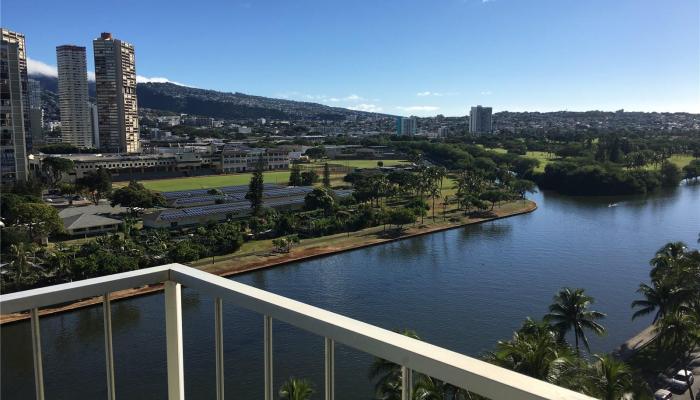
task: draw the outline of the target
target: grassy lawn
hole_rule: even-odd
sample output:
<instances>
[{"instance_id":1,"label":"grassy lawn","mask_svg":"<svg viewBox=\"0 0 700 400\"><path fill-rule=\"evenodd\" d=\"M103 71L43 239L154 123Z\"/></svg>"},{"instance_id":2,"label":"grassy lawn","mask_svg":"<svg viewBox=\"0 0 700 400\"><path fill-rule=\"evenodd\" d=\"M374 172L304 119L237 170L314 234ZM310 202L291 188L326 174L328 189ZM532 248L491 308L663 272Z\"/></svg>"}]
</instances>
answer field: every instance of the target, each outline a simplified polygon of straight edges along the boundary
<instances>
[{"instance_id":1,"label":"grassy lawn","mask_svg":"<svg viewBox=\"0 0 700 400\"><path fill-rule=\"evenodd\" d=\"M680 154L675 154L670 156L669 161L674 164L681 169L690 163L694 158L692 155ZM648 164L643 169L650 170L656 170L660 168L660 165Z\"/></svg>"},{"instance_id":2,"label":"grassy lawn","mask_svg":"<svg viewBox=\"0 0 700 400\"><path fill-rule=\"evenodd\" d=\"M206 189L216 187L239 185L247 185L250 181L252 173L236 173L238 174L217 175L151 180L147 180L139 181L147 188L159 192L198 189ZM285 185L289 182L289 171L271 171L264 173L264 179L265 183L271 183ZM344 174L331 174L331 185L336 186L347 185L343 180ZM127 185L127 182L118 182L112 186L119 187ZM320 177L317 185L321 185Z\"/></svg>"},{"instance_id":3,"label":"grassy lawn","mask_svg":"<svg viewBox=\"0 0 700 400\"><path fill-rule=\"evenodd\" d=\"M541 151L527 151L526 157L537 159L541 164L535 169L535 172L544 172L545 167L548 163L556 158L556 156L554 156L549 153Z\"/></svg>"},{"instance_id":4,"label":"grassy lawn","mask_svg":"<svg viewBox=\"0 0 700 400\"><path fill-rule=\"evenodd\" d=\"M546 152L540 151L527 151L525 156L531 158L537 159L540 163L539 167L534 170L539 173L544 172L545 167L548 163L557 157ZM484 148L487 150L493 151L499 153L507 153L507 150L503 148Z\"/></svg>"},{"instance_id":5,"label":"grassy lawn","mask_svg":"<svg viewBox=\"0 0 700 400\"><path fill-rule=\"evenodd\" d=\"M164 179L150 180L144 180L140 181L146 188L157 191L171 191L197 189L205 189L215 187L238 185L245 185L249 183L252 173L239 173L235 174L228 174ZM273 183L286 184L289 179L289 171L270 171L264 173L264 178L266 183ZM113 186L125 186L128 182L119 182Z\"/></svg>"},{"instance_id":6,"label":"grassy lawn","mask_svg":"<svg viewBox=\"0 0 700 400\"><path fill-rule=\"evenodd\" d=\"M223 186L244 185L249 183L252 173L236 173L232 174L212 175L205 176L170 178L166 179L144 180L140 181L146 188L157 191L170 191L200 189L204 189ZM377 166L377 160L329 160L328 164L335 164L357 168L372 168ZM289 179L289 170L283 171L269 171L264 173L264 178L266 183L287 184ZM408 161L400 160L382 160L385 166L394 166L408 163ZM342 176L335 176L335 173L332 177L333 185L342 184ZM127 182L118 182L113 185L115 188L125 186L129 183ZM325 162L318 162L307 165L322 167Z\"/></svg>"}]
</instances>

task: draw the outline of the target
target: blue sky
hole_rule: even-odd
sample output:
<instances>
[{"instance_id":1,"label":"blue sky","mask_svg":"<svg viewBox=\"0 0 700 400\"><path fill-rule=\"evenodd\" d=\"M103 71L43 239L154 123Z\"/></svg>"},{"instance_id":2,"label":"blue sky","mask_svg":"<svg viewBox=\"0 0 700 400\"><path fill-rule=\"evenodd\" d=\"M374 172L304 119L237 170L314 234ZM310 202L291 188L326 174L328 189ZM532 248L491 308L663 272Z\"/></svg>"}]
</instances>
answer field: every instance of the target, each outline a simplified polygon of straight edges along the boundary
<instances>
[{"instance_id":1,"label":"blue sky","mask_svg":"<svg viewBox=\"0 0 700 400\"><path fill-rule=\"evenodd\" d=\"M92 66L91 40L104 30L135 45L138 75L150 78L159 77L197 87L308 101L403 115L465 115L468 106L479 104L493 106L496 111L608 110L669 111L700 112L700 2L694 0L280 0L121 1L117 3L75 0L54 1L2 0L2 26L25 33L32 68L51 72L57 44L87 45L89 70Z\"/></svg>"}]
</instances>

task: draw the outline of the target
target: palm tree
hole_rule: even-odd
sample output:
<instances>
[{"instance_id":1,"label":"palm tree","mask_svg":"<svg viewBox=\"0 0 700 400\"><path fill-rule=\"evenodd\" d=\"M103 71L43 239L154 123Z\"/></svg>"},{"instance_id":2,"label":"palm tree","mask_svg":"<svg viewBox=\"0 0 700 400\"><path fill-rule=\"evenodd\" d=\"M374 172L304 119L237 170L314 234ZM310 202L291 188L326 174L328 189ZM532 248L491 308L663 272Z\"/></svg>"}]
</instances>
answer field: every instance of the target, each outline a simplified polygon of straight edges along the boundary
<instances>
[{"instance_id":1,"label":"palm tree","mask_svg":"<svg viewBox=\"0 0 700 400\"><path fill-rule=\"evenodd\" d=\"M682 242L671 242L673 243L668 243L658 250L650 262L652 269L649 275L655 280L660 280L673 269L673 266L680 260L684 258L687 246Z\"/></svg>"},{"instance_id":2,"label":"palm tree","mask_svg":"<svg viewBox=\"0 0 700 400\"><path fill-rule=\"evenodd\" d=\"M596 360L590 367L585 379L587 383L585 391L596 398L603 400L621 400L625 394L633 390L635 385L632 372L627 364L614 358L610 355L594 355Z\"/></svg>"},{"instance_id":3,"label":"palm tree","mask_svg":"<svg viewBox=\"0 0 700 400\"><path fill-rule=\"evenodd\" d=\"M655 284L652 286L642 283L637 291L645 297L641 300L636 300L632 302L632 308L636 307L641 308L633 314L632 319L655 312L653 322L655 323L670 313L679 303L679 298L684 296L680 293L684 290L675 287L664 282L657 285Z\"/></svg>"},{"instance_id":4,"label":"palm tree","mask_svg":"<svg viewBox=\"0 0 700 400\"><path fill-rule=\"evenodd\" d=\"M675 350L683 350L691 348L700 343L700 327L699 322L695 315L680 310L669 314L660 320L654 330L663 344L665 348L669 348Z\"/></svg>"},{"instance_id":5,"label":"palm tree","mask_svg":"<svg viewBox=\"0 0 700 400\"><path fill-rule=\"evenodd\" d=\"M450 203L451 199L452 198L448 195L445 195L442 202L443 210L443 220L446 220L446 209Z\"/></svg>"},{"instance_id":6,"label":"palm tree","mask_svg":"<svg viewBox=\"0 0 700 400\"><path fill-rule=\"evenodd\" d=\"M563 340L568 331L573 331L575 339L575 347L577 354L579 351L579 339L583 342L587 350L590 351L588 340L584 330L590 330L599 335L605 334L605 328L595 321L605 318L605 314L597 311L589 310L590 305L593 303L594 299L584 293L584 289L580 289L562 288L554 298L554 303L549 306L549 313L544 317L560 332L560 340Z\"/></svg>"},{"instance_id":7,"label":"palm tree","mask_svg":"<svg viewBox=\"0 0 700 400\"><path fill-rule=\"evenodd\" d=\"M440 188L437 184L433 184L429 189L429 194L431 198L432 196L432 217L434 223L435 221L435 202L436 198L439 198L441 194Z\"/></svg>"},{"instance_id":8,"label":"palm tree","mask_svg":"<svg viewBox=\"0 0 700 400\"><path fill-rule=\"evenodd\" d=\"M32 251L31 246L23 242L19 242L10 246L11 264L15 271L15 285L20 286L26 274L28 273L30 263L29 261Z\"/></svg>"},{"instance_id":9,"label":"palm tree","mask_svg":"<svg viewBox=\"0 0 700 400\"><path fill-rule=\"evenodd\" d=\"M279 395L281 399L296 400L308 400L314 392L311 382L305 379L297 379L292 377L285 381L282 385L279 391Z\"/></svg>"},{"instance_id":10,"label":"palm tree","mask_svg":"<svg viewBox=\"0 0 700 400\"><path fill-rule=\"evenodd\" d=\"M545 381L556 384L566 377L574 365L575 357L569 347L560 343L557 332L546 322L535 322L528 319L519 330L514 333L513 338L509 341L499 341L496 346L496 350L486 354L485 360L493 364Z\"/></svg>"},{"instance_id":11,"label":"palm tree","mask_svg":"<svg viewBox=\"0 0 700 400\"><path fill-rule=\"evenodd\" d=\"M372 364L368 375L371 380L376 380L375 389L376 398L385 400L396 399L401 399L402 383L402 379L401 366L390 361L377 357ZM405 336L418 340L420 339L416 332L411 330L404 330L399 333Z\"/></svg>"},{"instance_id":12,"label":"palm tree","mask_svg":"<svg viewBox=\"0 0 700 400\"><path fill-rule=\"evenodd\" d=\"M416 400L444 400L447 394L446 385L445 383L437 379L424 375L420 375L417 382L416 382L413 399Z\"/></svg>"},{"instance_id":13,"label":"palm tree","mask_svg":"<svg viewBox=\"0 0 700 400\"><path fill-rule=\"evenodd\" d=\"M48 259L47 264L55 275L58 281L72 281L72 269L73 259L70 253L73 250L62 242L57 242L55 248Z\"/></svg>"}]
</instances>

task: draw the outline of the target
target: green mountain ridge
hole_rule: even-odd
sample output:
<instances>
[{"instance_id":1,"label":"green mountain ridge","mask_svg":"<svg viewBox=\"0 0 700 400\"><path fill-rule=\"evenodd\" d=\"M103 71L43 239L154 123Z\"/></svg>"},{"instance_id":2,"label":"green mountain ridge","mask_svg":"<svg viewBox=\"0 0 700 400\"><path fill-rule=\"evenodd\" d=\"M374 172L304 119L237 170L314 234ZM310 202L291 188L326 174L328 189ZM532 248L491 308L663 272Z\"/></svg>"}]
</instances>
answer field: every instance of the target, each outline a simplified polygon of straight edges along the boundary
<instances>
[{"instance_id":1,"label":"green mountain ridge","mask_svg":"<svg viewBox=\"0 0 700 400\"><path fill-rule=\"evenodd\" d=\"M305 102L249 95L238 92L234 93L188 87L170 83L150 83L137 83L137 95L139 107L164 111L210 117L220 119L251 119L260 118L302 120L343 120L351 116L364 117L376 115L384 115L309 102ZM43 75L30 75L30 78L38 80L45 92L49 92L46 97L54 97L58 90L57 85L57 78ZM90 81L88 87L90 98L95 96L95 83Z\"/></svg>"}]
</instances>

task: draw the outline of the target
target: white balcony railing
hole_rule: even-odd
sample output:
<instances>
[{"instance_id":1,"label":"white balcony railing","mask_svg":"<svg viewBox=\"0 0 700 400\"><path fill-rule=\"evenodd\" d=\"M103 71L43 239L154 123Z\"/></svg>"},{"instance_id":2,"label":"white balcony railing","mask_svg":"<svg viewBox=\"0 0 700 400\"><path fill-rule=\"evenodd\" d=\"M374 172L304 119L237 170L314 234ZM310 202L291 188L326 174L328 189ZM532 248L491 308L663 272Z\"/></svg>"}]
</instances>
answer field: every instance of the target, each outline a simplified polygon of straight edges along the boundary
<instances>
[{"instance_id":1,"label":"white balcony railing","mask_svg":"<svg viewBox=\"0 0 700 400\"><path fill-rule=\"evenodd\" d=\"M410 382L414 370L493 399L591 399L586 396L446 349L262 290L178 264L167 265L4 295L0 295L0 312L4 314L25 311L30 311L36 394L37 399L44 400L39 312L39 308L96 296L103 296L106 368L108 399L115 400L115 391L111 320L109 293L164 282L167 362L168 396L171 400L184 399L181 284L215 298L215 342L217 399L224 399L224 389L222 307L224 301L263 315L264 339L264 394L266 400L273 400L273 354L272 350L273 320L280 320L325 338L325 400L334 399L334 344L337 342L401 365L404 382ZM402 399L412 399L411 385L406 383L403 387Z\"/></svg>"}]
</instances>

